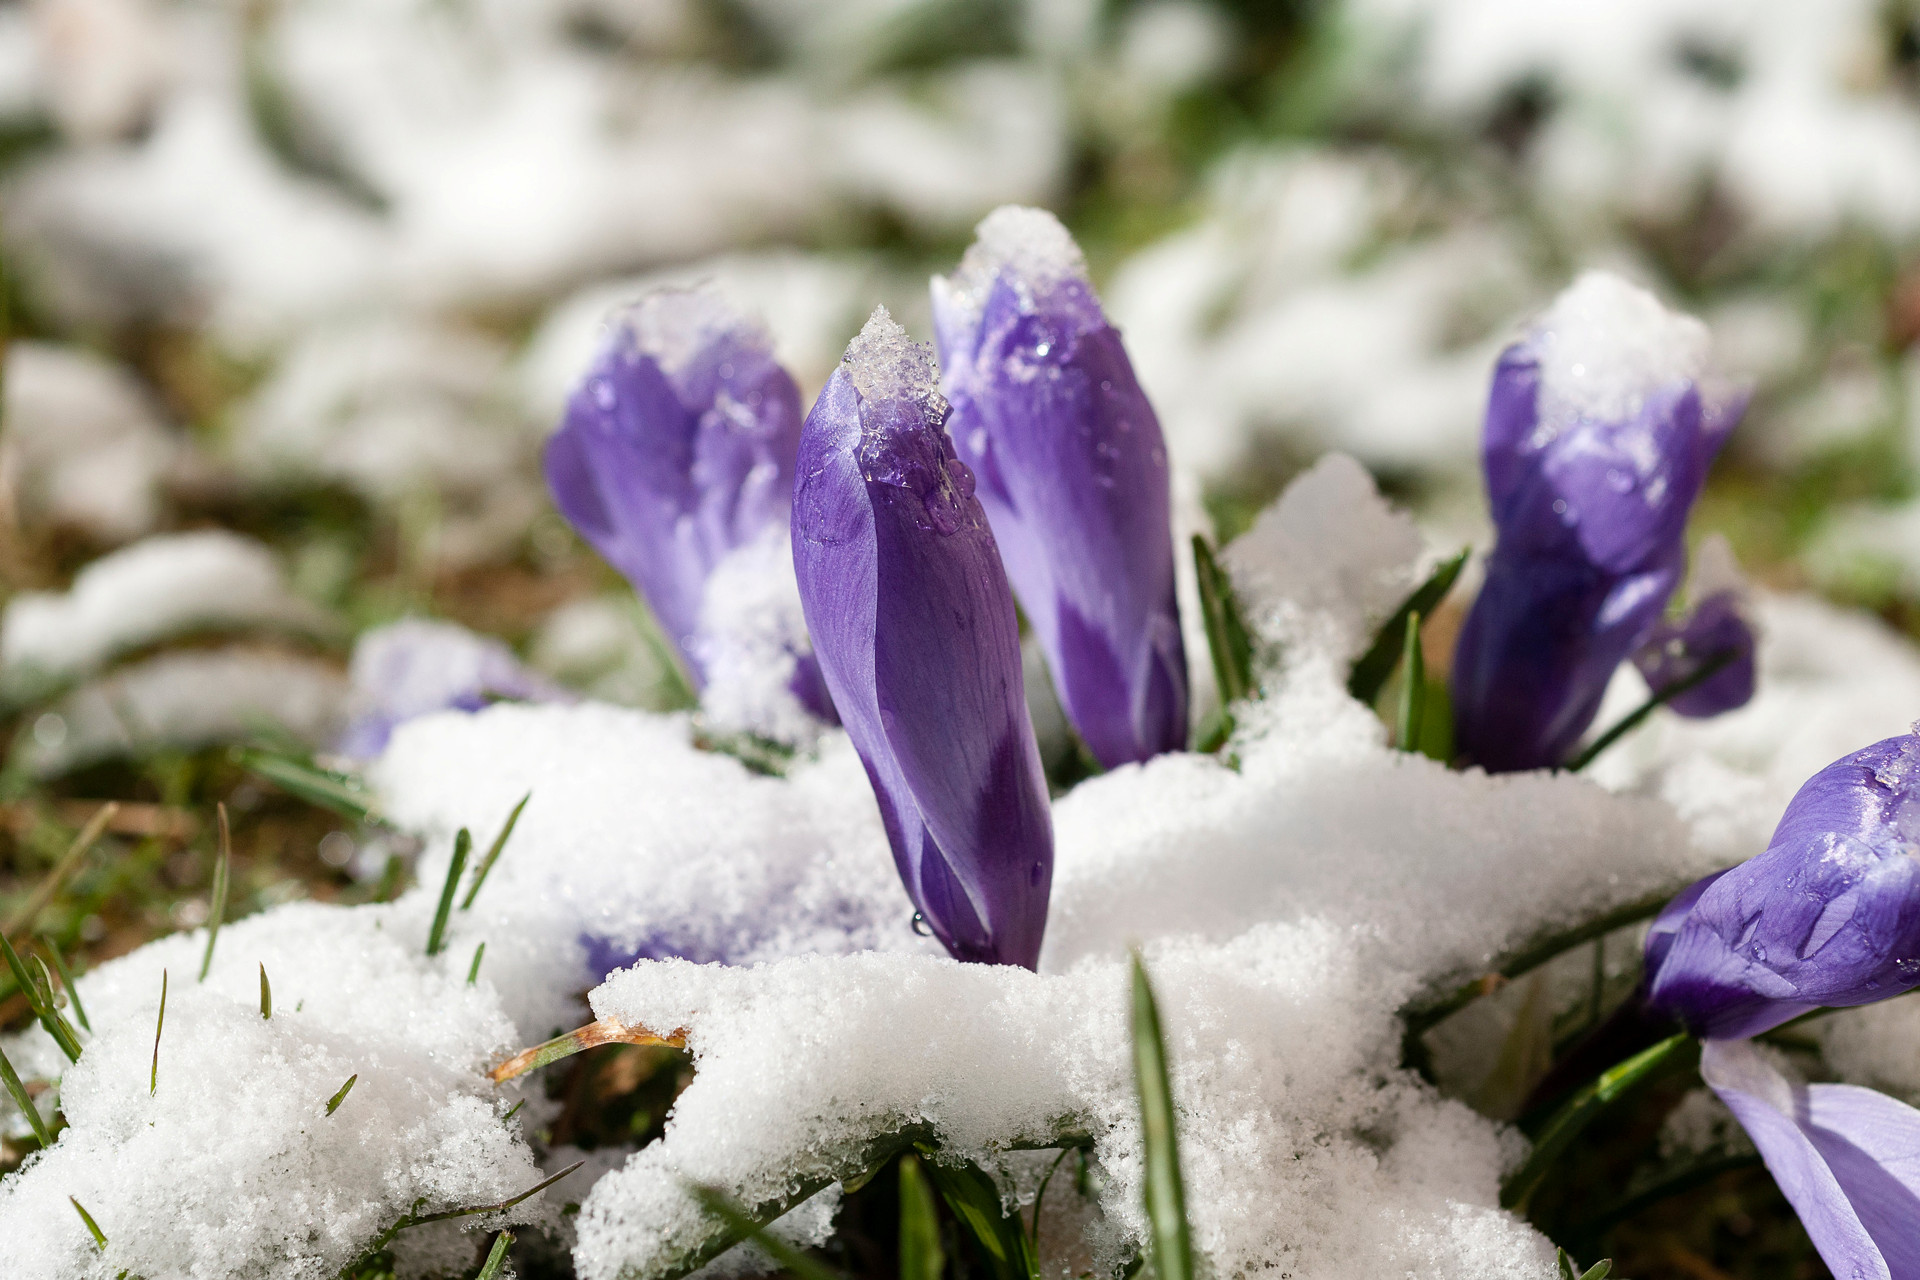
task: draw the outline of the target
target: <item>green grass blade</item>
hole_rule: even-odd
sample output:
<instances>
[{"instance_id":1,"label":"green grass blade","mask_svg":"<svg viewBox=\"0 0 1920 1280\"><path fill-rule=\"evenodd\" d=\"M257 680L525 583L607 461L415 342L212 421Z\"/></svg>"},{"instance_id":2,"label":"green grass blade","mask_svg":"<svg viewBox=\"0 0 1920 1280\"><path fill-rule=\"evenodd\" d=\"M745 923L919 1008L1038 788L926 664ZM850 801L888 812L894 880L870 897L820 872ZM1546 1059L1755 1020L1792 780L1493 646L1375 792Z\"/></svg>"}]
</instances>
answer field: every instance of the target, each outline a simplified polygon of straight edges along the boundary
<instances>
[{"instance_id":1,"label":"green grass blade","mask_svg":"<svg viewBox=\"0 0 1920 1280\"><path fill-rule=\"evenodd\" d=\"M256 748L240 748L234 752L233 758L240 766L291 794L314 805L362 822L373 816L373 801L353 776L322 769L306 761Z\"/></svg>"},{"instance_id":2,"label":"green grass blade","mask_svg":"<svg viewBox=\"0 0 1920 1280\"><path fill-rule=\"evenodd\" d=\"M446 931L459 881L463 873L471 847L471 835L464 826L457 834L452 855L426 945L426 955L435 956L444 948Z\"/></svg>"},{"instance_id":3,"label":"green grass blade","mask_svg":"<svg viewBox=\"0 0 1920 1280\"><path fill-rule=\"evenodd\" d=\"M43 993L30 972L4 933L0 933L0 953L15 984L28 1001L31 1010L51 1037L71 1062L77 1062L81 1051L76 1035L50 1002L50 992Z\"/></svg>"},{"instance_id":4,"label":"green grass blade","mask_svg":"<svg viewBox=\"0 0 1920 1280\"><path fill-rule=\"evenodd\" d=\"M1448 594L1469 557L1470 549L1464 549L1455 556L1441 563L1423 584L1414 590L1382 625L1369 649L1351 668L1348 686L1350 695L1371 707L1399 662L1403 651L1406 620L1412 613L1429 618Z\"/></svg>"},{"instance_id":5,"label":"green grass blade","mask_svg":"<svg viewBox=\"0 0 1920 1280\"><path fill-rule=\"evenodd\" d=\"M1524 1164L1503 1183L1501 1197L1501 1206L1523 1214L1532 1197L1568 1146L1615 1102L1675 1060L1677 1056L1694 1045L1692 1037L1683 1033L1670 1037L1613 1066L1578 1091L1549 1120Z\"/></svg>"},{"instance_id":6,"label":"green grass blade","mask_svg":"<svg viewBox=\"0 0 1920 1280\"><path fill-rule=\"evenodd\" d=\"M1021 1217L1005 1212L998 1185L973 1162L948 1164L929 1159L922 1167L956 1218L977 1245L995 1280L1035 1280L1039 1270ZM934 1155L935 1149L923 1143L914 1144L923 1155Z\"/></svg>"},{"instance_id":7,"label":"green grass blade","mask_svg":"<svg viewBox=\"0 0 1920 1280\"><path fill-rule=\"evenodd\" d=\"M484 939L476 948L469 970L465 985L472 986L476 984L478 975L486 947Z\"/></svg>"},{"instance_id":8,"label":"green grass blade","mask_svg":"<svg viewBox=\"0 0 1920 1280\"><path fill-rule=\"evenodd\" d=\"M57 944L50 936L42 939L53 959L55 968L67 993L77 1018L82 1029L91 1032L91 1027L72 973L64 956Z\"/></svg>"},{"instance_id":9,"label":"green grass blade","mask_svg":"<svg viewBox=\"0 0 1920 1280\"><path fill-rule=\"evenodd\" d=\"M1136 952L1132 966L1132 1036L1136 1084L1139 1094L1145 1152L1145 1193L1147 1213L1151 1226L1151 1251L1157 1280L1193 1280L1194 1272L1190 1229L1186 1213L1168 1065L1157 1006L1144 965Z\"/></svg>"},{"instance_id":10,"label":"green grass blade","mask_svg":"<svg viewBox=\"0 0 1920 1280\"><path fill-rule=\"evenodd\" d=\"M1252 647L1230 580L1203 537L1195 535L1192 541L1203 619L1221 702L1226 705L1249 696L1253 691L1252 668Z\"/></svg>"},{"instance_id":11,"label":"green grass blade","mask_svg":"<svg viewBox=\"0 0 1920 1280\"><path fill-rule=\"evenodd\" d=\"M1564 768L1569 772L1579 772L1615 742L1650 716L1653 711L1710 679L1740 656L1741 650L1736 646L1715 651L1694 672L1656 692L1599 736L1586 748L1580 752Z\"/></svg>"},{"instance_id":12,"label":"green grass blade","mask_svg":"<svg viewBox=\"0 0 1920 1280\"><path fill-rule=\"evenodd\" d=\"M900 1224L899 1229L899 1280L941 1280L945 1262L933 1192L917 1158L910 1154L902 1157L899 1163Z\"/></svg>"},{"instance_id":13,"label":"green grass blade","mask_svg":"<svg viewBox=\"0 0 1920 1280\"><path fill-rule=\"evenodd\" d=\"M218 842L218 859L215 867L208 921L208 936L198 978L199 982L204 982L210 970L219 931L226 911L231 868L231 842L228 816L224 803L218 803L217 808Z\"/></svg>"},{"instance_id":14,"label":"green grass blade","mask_svg":"<svg viewBox=\"0 0 1920 1280\"><path fill-rule=\"evenodd\" d=\"M70 1196L69 1200L81 1218L87 1230L94 1240L97 1248L104 1250L107 1245L107 1238L90 1213L78 1202L77 1198Z\"/></svg>"},{"instance_id":15,"label":"green grass blade","mask_svg":"<svg viewBox=\"0 0 1920 1280\"><path fill-rule=\"evenodd\" d=\"M1403 677L1397 727L1397 747L1401 752L1420 753L1424 727L1426 677L1424 655L1420 633L1422 617L1417 611L1408 614L1404 629L1402 671Z\"/></svg>"},{"instance_id":16,"label":"green grass blade","mask_svg":"<svg viewBox=\"0 0 1920 1280\"><path fill-rule=\"evenodd\" d=\"M326 1114L329 1118L339 1109L357 1082L357 1072L349 1077L336 1093L330 1098L326 1106Z\"/></svg>"},{"instance_id":17,"label":"green grass blade","mask_svg":"<svg viewBox=\"0 0 1920 1280\"><path fill-rule=\"evenodd\" d=\"M52 1136L14 1068L4 1053L0 1051L0 1079L17 1108L23 1112L42 1148L52 1146Z\"/></svg>"},{"instance_id":18,"label":"green grass blade","mask_svg":"<svg viewBox=\"0 0 1920 1280\"><path fill-rule=\"evenodd\" d=\"M486 1260L475 1280L497 1280L506 1264L507 1251L516 1238L511 1232L502 1230L496 1237Z\"/></svg>"},{"instance_id":19,"label":"green grass blade","mask_svg":"<svg viewBox=\"0 0 1920 1280\"><path fill-rule=\"evenodd\" d=\"M502 828L477 866L469 888L459 906L462 911L470 909L487 877L506 845L531 795L530 790L516 804Z\"/></svg>"},{"instance_id":20,"label":"green grass blade","mask_svg":"<svg viewBox=\"0 0 1920 1280\"><path fill-rule=\"evenodd\" d=\"M269 979L262 961L259 966L260 996L260 1010L263 1020L270 1020L272 1016L272 994Z\"/></svg>"},{"instance_id":21,"label":"green grass blade","mask_svg":"<svg viewBox=\"0 0 1920 1280\"><path fill-rule=\"evenodd\" d=\"M157 1095L157 1076L161 1037L163 1032L168 983L168 972L163 968L163 977L155 1035L150 1080L150 1096Z\"/></svg>"},{"instance_id":22,"label":"green grass blade","mask_svg":"<svg viewBox=\"0 0 1920 1280\"><path fill-rule=\"evenodd\" d=\"M695 1185L690 1189L708 1213L724 1222L731 1232L752 1242L776 1261L780 1268L801 1280L846 1280L843 1276L787 1242L775 1236L719 1190Z\"/></svg>"}]
</instances>

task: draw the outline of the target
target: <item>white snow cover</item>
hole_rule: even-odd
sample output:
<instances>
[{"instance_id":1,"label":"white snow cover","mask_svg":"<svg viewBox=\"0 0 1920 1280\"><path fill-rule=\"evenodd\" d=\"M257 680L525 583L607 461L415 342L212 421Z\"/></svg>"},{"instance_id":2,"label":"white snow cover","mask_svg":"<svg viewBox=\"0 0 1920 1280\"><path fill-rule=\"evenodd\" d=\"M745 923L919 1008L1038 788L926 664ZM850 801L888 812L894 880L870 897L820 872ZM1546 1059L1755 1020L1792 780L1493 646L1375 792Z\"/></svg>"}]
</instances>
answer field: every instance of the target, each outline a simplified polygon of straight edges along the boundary
<instances>
[{"instance_id":1,"label":"white snow cover","mask_svg":"<svg viewBox=\"0 0 1920 1280\"><path fill-rule=\"evenodd\" d=\"M165 652L120 667L69 692L35 717L30 740L23 740L12 759L39 776L50 776L105 757L171 747L190 749L255 739L264 731L281 731L317 749L330 745L344 726L350 685L335 666L321 660L263 648L236 645L213 649L187 649Z\"/></svg>"},{"instance_id":2,"label":"white snow cover","mask_svg":"<svg viewBox=\"0 0 1920 1280\"><path fill-rule=\"evenodd\" d=\"M543 1179L520 1135L524 1119L501 1123L519 1092L491 1087L482 1072L518 1039L487 982L465 985L472 946L427 958L422 945L433 903L419 893L403 905L349 909L297 903L223 928L206 982L197 983L205 931L162 940L88 974L81 988L94 1028L80 1062L61 1077L60 1100L70 1124L56 1146L0 1185L0 1232L9 1276L44 1278L117 1275L330 1278L422 1197L426 1212L499 1202ZM23 1075L56 1078L65 1062L43 1036L6 1046ZM106 1251L96 1250L67 1196L85 1205L109 1239ZM155 1032L163 969L169 990L155 1073ZM272 1019L260 1016L260 967L272 982ZM351 1075L357 1083L332 1117L326 1105ZM534 1214L550 1213L572 1189L562 1186Z\"/></svg>"},{"instance_id":3,"label":"white snow cover","mask_svg":"<svg viewBox=\"0 0 1920 1280\"><path fill-rule=\"evenodd\" d=\"M1419 570L1418 534L1373 494L1352 462L1331 458L1300 479L1229 561L1276 665L1226 759L1174 754L1088 780L1055 804L1057 866L1042 972L957 965L915 934L861 766L839 733L778 779L692 746L689 720L599 706L503 706L406 724L371 776L392 821L430 837L418 888L388 909L285 908L224 932L208 992L190 982L199 935L149 946L80 980L99 1034L66 1084L74 1127L0 1193L0 1236L59 1280L95 1274L60 1197L78 1193L114 1240L100 1266L146 1265L148 1274L271 1275L292 1249L352 1251L350 1240L292 1241L238 1217L198 1234L115 1230L159 1217L175 1197L195 1222L218 1186L257 1188L263 1204L314 1204L341 1176L357 1195L337 1218L366 1232L413 1194L477 1203L534 1181L478 1067L585 1017L576 997L609 959L668 948L733 966L642 959L592 992L593 1013L685 1033L698 1071L659 1141L565 1198L583 1200L574 1259L584 1277L655 1274L704 1234L683 1183L709 1180L752 1202L861 1173L878 1135L908 1122L993 1169L1011 1164L1006 1148L1076 1128L1093 1138L1101 1208L1084 1239L1049 1246L1112 1262L1142 1236L1138 1134L1125 1031L1125 955L1142 943L1168 1025L1196 1241L1220 1273L1275 1269L1335 1280L1411 1272L1546 1280L1553 1266L1549 1244L1497 1206L1497 1180L1522 1149L1513 1134L1399 1069L1401 1004L1480 971L1500 949L1756 851L1784 801L1778 782L1803 744L1810 698L1836 707L1800 777L1864 741L1864 688L1920 663L1876 625L1789 600L1767 618L1762 674L1782 687L1712 759L1674 735L1714 729L1654 720L1673 745L1646 765L1649 791L1690 771L1688 821L1658 794L1617 794L1586 778L1541 773L1493 778L1389 750L1379 721L1343 693L1347 658ZM420 947L456 826L485 841L529 790L522 822L471 911L456 912L444 956L427 961ZM263 1056L294 1102L243 1094L246 1139L202 1160L203 1103L168 1092L177 1079L243 1078ZM279 1009L324 987L353 1014L335 1022L262 1024L253 1010L255 958L267 960ZM196 1035L163 1039L160 1097L145 1093L153 996L164 964ZM364 1074L334 1123L364 1100L383 1108L351 1151L338 1152L318 1106L356 1068ZM7 1046L34 1076L62 1069L37 1030ZM1838 630L1849 649L1826 668L1796 647L1817 629ZM481 940L488 945L478 987L456 982ZM462 1155L420 1160L403 1134Z\"/></svg>"},{"instance_id":4,"label":"white snow cover","mask_svg":"<svg viewBox=\"0 0 1920 1280\"><path fill-rule=\"evenodd\" d=\"M793 563L789 532L784 521L727 554L715 566L704 587L699 624L692 642L707 680L700 701L711 727L725 732L748 732L786 743L810 743L821 727L790 688L800 656L812 652Z\"/></svg>"},{"instance_id":5,"label":"white snow cover","mask_svg":"<svg viewBox=\"0 0 1920 1280\"><path fill-rule=\"evenodd\" d=\"M194 629L272 626L324 631L329 621L321 610L291 594L274 554L260 543L221 529L155 536L94 561L80 571L68 592L29 592L13 597L0 617L0 666L10 678L29 673L44 677L72 677L95 669L117 653Z\"/></svg>"},{"instance_id":6,"label":"white snow cover","mask_svg":"<svg viewBox=\"0 0 1920 1280\"><path fill-rule=\"evenodd\" d=\"M1668 311L1651 293L1610 272L1590 271L1581 274L1532 324L1528 344L1538 362L1540 377L1539 420L1544 431L1580 418L1614 422L1630 420L1650 394L1697 380L1704 371L1712 340L1706 326L1694 317Z\"/></svg>"},{"instance_id":7,"label":"white snow cover","mask_svg":"<svg viewBox=\"0 0 1920 1280\"><path fill-rule=\"evenodd\" d=\"M5 357L4 433L0 433L0 470L18 512L30 522L76 525L103 541L120 542L151 530L160 515L162 482L186 450L168 428L146 391L128 371L82 348L18 339L8 344Z\"/></svg>"}]
</instances>

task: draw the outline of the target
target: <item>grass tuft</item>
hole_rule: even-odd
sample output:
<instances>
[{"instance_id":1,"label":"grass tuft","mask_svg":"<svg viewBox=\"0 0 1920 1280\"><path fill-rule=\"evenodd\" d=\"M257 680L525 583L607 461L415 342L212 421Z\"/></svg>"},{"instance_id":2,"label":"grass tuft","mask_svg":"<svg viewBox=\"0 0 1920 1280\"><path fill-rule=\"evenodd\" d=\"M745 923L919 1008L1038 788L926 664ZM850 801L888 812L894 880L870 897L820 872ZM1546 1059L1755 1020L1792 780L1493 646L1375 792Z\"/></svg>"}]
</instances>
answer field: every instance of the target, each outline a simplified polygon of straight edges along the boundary
<instances>
[{"instance_id":1,"label":"grass tuft","mask_svg":"<svg viewBox=\"0 0 1920 1280\"><path fill-rule=\"evenodd\" d=\"M150 1082L150 1096L157 1096L157 1077L161 1038L163 1030L168 986L168 973L164 968L154 1044Z\"/></svg>"},{"instance_id":2,"label":"grass tuft","mask_svg":"<svg viewBox=\"0 0 1920 1280\"><path fill-rule=\"evenodd\" d=\"M470 886L459 906L462 911L470 909L487 877L506 845L532 793L528 791L514 807L502 828L477 866Z\"/></svg>"}]
</instances>

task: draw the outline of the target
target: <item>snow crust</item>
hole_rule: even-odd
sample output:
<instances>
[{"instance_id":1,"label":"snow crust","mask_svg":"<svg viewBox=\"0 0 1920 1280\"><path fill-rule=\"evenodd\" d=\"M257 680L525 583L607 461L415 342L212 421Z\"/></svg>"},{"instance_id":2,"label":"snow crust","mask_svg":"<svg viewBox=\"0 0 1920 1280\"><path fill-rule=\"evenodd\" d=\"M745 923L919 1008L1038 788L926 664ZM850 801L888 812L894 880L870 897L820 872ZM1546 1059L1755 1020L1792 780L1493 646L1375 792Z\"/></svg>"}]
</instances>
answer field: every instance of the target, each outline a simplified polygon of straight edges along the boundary
<instances>
[{"instance_id":1,"label":"snow crust","mask_svg":"<svg viewBox=\"0 0 1920 1280\"><path fill-rule=\"evenodd\" d=\"M10 600L0 618L0 664L11 678L29 673L45 678L70 678L97 668L117 653L196 629L236 629L259 626L325 629L325 614L290 593L276 558L264 545L221 529L155 536L89 563L76 577L69 592L25 592Z\"/></svg>"},{"instance_id":2,"label":"snow crust","mask_svg":"<svg viewBox=\"0 0 1920 1280\"><path fill-rule=\"evenodd\" d=\"M1581 419L1620 423L1635 414L1649 395L1697 381L1704 371L1712 340L1706 326L1696 318L1668 311L1651 293L1608 271L1583 272L1534 323L1528 342L1541 370L1539 417L1543 431Z\"/></svg>"}]
</instances>

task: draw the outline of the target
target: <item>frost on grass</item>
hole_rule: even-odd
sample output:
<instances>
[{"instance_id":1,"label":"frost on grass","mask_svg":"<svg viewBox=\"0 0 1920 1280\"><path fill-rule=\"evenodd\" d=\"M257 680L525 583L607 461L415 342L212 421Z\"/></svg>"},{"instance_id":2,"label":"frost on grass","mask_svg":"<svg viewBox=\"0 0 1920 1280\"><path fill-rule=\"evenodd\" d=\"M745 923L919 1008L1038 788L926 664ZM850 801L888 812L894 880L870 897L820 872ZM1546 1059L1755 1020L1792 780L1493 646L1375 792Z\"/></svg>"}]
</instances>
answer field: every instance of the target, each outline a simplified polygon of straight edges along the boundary
<instances>
[{"instance_id":1,"label":"frost on grass","mask_svg":"<svg viewBox=\"0 0 1920 1280\"><path fill-rule=\"evenodd\" d=\"M430 905L413 902L348 910L301 903L223 928L207 982L195 983L206 936L202 931L153 943L84 977L79 985L96 1033L58 1085L69 1124L53 1146L0 1185L0 1227L10 1275L52 1278L114 1275L332 1278L420 1199L423 1213L498 1202L536 1185L542 1177L514 1122L500 1120L516 1095L488 1085L482 1070L518 1039L488 986L465 986L465 954L426 958L421 942ZM56 1079L64 1061L38 1031L6 1045L24 1076ZM66 1197L84 1203L109 1239L99 1255ZM154 1075L154 1032L163 968L169 973L166 1019ZM260 1014L258 972L263 964L273 984L273 1017ZM328 1100L355 1074L359 1080L333 1116L326 1115ZM519 1216L537 1221L552 1209L530 1201Z\"/></svg>"},{"instance_id":2,"label":"frost on grass","mask_svg":"<svg viewBox=\"0 0 1920 1280\"><path fill-rule=\"evenodd\" d=\"M99 667L115 654L194 630L231 630L264 626L323 631L328 621L319 609L291 594L276 560L266 546L223 530L158 535L94 561L79 573L68 592L29 592L13 597L0 620L0 666L9 680L73 678Z\"/></svg>"},{"instance_id":3,"label":"frost on grass","mask_svg":"<svg viewBox=\"0 0 1920 1280\"><path fill-rule=\"evenodd\" d=\"M1196 1242L1218 1275L1278 1270L1333 1280L1408 1273L1544 1279L1553 1273L1548 1242L1497 1206L1498 1180L1522 1150L1518 1138L1400 1068L1403 1007L1483 971L1501 951L1755 852L1772 821L1792 750L1830 757L1860 744L1863 671L1920 669L1876 626L1794 600L1772 601L1761 654L1782 702L1756 700L1743 735L1716 743L1666 716L1622 750L1633 766L1607 781L1547 773L1493 777L1390 750L1380 722L1343 691L1349 655L1418 575L1424 548L1349 462L1331 459L1301 478L1228 559L1269 663L1227 761L1179 753L1089 779L1055 805L1058 866L1041 972L955 964L914 933L863 770L838 732L776 779L694 746L691 720L595 705L503 705L406 723L370 775L390 819L429 838L418 887L390 908L288 908L226 930L208 988L192 985L199 935L154 944L81 980L99 1034L61 1085L73 1128L0 1193L0 1227L58 1280L93 1274L63 1197L75 1193L153 1276L212 1257L206 1275L296 1274L295 1254L335 1267L419 1194L439 1205L497 1199L538 1180L481 1071L508 1048L541 1040L594 1014L685 1034L697 1069L658 1142L578 1176L575 1264L591 1280L666 1275L706 1259L720 1243L685 1188L704 1181L767 1210L813 1200L790 1228L811 1239L832 1213L832 1189L914 1134L997 1172L1011 1200L1030 1203L1036 1157L1010 1149L1085 1136L1099 1211L1049 1243L1049 1268L1119 1262L1143 1242L1139 1125L1126 1045L1127 947L1141 942L1167 1018ZM528 791L520 826L469 912L455 910L442 956L427 960L422 944L457 826L486 841ZM144 1095L159 967L172 969L182 1037L163 1041L159 1098ZM347 1150L315 1115L351 1071L362 1079L334 1121L370 1125ZM29 1075L57 1078L63 1063L38 1030L12 1042ZM276 1023L258 1023L254 962L264 957L276 981ZM1702 805L1678 814L1665 781L1693 770ZM1823 629L1853 648L1823 667L1805 638ZM1883 1040L1846 1069L1891 1072L1896 1041ZM272 1187L279 1213L230 1209L253 1185ZM216 1157L203 1139L242 1117L249 1122ZM175 1087L216 1077L238 1096ZM1828 724L1804 715L1823 696L1837 708ZM478 985L461 978L484 940Z\"/></svg>"}]
</instances>

